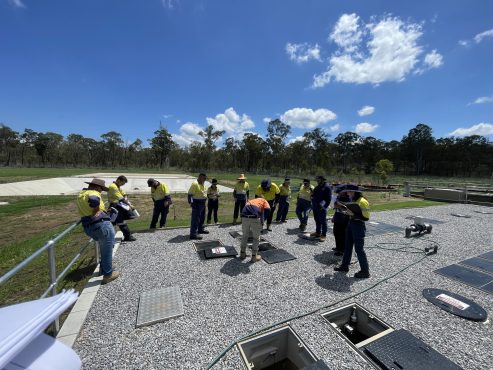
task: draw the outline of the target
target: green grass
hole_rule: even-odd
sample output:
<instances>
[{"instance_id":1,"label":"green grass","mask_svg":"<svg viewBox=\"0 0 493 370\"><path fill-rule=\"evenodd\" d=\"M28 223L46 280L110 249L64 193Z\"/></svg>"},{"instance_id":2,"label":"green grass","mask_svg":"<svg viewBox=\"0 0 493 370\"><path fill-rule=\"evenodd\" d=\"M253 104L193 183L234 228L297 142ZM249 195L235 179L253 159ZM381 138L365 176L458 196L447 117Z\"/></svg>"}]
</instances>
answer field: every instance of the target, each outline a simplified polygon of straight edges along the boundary
<instances>
[{"instance_id":1,"label":"green grass","mask_svg":"<svg viewBox=\"0 0 493 370\"><path fill-rule=\"evenodd\" d=\"M10 204L0 206L0 219L10 216L22 214L28 211L33 208L40 207L55 206L64 204L75 201L73 196L32 196L28 197L0 197L0 200L7 202Z\"/></svg>"}]
</instances>

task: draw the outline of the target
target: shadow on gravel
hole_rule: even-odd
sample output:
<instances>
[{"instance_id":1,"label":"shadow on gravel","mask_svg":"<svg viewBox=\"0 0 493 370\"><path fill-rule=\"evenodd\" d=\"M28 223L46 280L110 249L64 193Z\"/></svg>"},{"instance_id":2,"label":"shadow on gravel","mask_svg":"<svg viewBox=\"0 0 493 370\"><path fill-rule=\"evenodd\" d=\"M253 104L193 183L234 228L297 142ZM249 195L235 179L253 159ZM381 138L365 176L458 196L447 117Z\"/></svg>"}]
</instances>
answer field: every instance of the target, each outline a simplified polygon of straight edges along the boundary
<instances>
[{"instance_id":1,"label":"shadow on gravel","mask_svg":"<svg viewBox=\"0 0 493 370\"><path fill-rule=\"evenodd\" d=\"M295 228L293 229L287 229L287 234L290 235L296 235L302 232L300 230L299 228Z\"/></svg>"},{"instance_id":2,"label":"shadow on gravel","mask_svg":"<svg viewBox=\"0 0 493 370\"><path fill-rule=\"evenodd\" d=\"M354 278L351 278L343 274L335 272L333 275L328 274L324 276L318 277L314 280L318 285L324 289L340 292L351 292L351 286L354 282Z\"/></svg>"},{"instance_id":3,"label":"shadow on gravel","mask_svg":"<svg viewBox=\"0 0 493 370\"><path fill-rule=\"evenodd\" d=\"M249 257L246 258L248 259L243 260L238 259L240 258L233 258L227 261L220 270L220 272L229 276L233 277L237 276L241 274L245 274L250 273L250 268Z\"/></svg>"},{"instance_id":4,"label":"shadow on gravel","mask_svg":"<svg viewBox=\"0 0 493 370\"><path fill-rule=\"evenodd\" d=\"M172 238L167 241L170 243L182 243L190 240L188 233L187 235L179 235Z\"/></svg>"},{"instance_id":5,"label":"shadow on gravel","mask_svg":"<svg viewBox=\"0 0 493 370\"><path fill-rule=\"evenodd\" d=\"M331 265L339 263L341 261L342 257L336 256L335 255L333 251L327 252L329 251L321 251L323 252L319 254L315 254L314 257L315 261L316 261L324 265Z\"/></svg>"}]
</instances>

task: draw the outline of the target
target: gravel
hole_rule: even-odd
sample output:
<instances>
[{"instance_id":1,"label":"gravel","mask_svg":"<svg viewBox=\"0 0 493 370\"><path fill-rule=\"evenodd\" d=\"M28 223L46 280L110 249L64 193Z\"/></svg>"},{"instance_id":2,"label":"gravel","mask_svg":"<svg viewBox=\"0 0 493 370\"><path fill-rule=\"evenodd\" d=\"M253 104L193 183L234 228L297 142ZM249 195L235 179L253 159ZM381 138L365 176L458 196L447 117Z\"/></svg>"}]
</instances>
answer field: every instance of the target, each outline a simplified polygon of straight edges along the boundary
<instances>
[{"instance_id":1,"label":"gravel","mask_svg":"<svg viewBox=\"0 0 493 370\"><path fill-rule=\"evenodd\" d=\"M296 260L270 265L264 262L254 264L234 258L201 260L188 239L188 229L161 230L137 235L139 241L122 244L113 262L123 274L118 280L101 287L74 347L82 360L84 369L203 369L228 346L248 334L292 317L331 305L354 294L371 289L352 298L299 319L291 320L290 324L317 357L323 359L331 369L371 369L369 365L338 336L319 314L356 301L396 329L405 328L465 369L492 369L493 330L489 321L482 323L471 322L446 313L422 298L422 289L431 287L449 290L475 301L489 312L493 312L493 296L433 273L434 270L493 249L492 216L473 212L485 207L455 204L451 205L374 213L371 220L401 226L403 232L366 237L366 249L372 275L370 279L356 280L351 276L360 269L357 263L352 265L348 275L334 273L333 266L341 260L330 251L335 245L333 237L329 236L324 244L298 239L297 220L273 226L273 231L263 236L269 241L296 256ZM135 328L139 297L143 291L170 286L180 286L186 315L142 328ZM427 258L394 277L375 286L379 282L422 258L423 254L408 254L374 248L377 243L408 243L420 248L430 245L432 240L440 244L439 253ZM404 239L404 228L413 222L404 218L410 215L418 215L446 222L433 227L433 234ZM239 239L233 239L228 232L234 230L241 231L241 225L209 227L204 239L220 239L224 245L234 245L239 252ZM213 369L245 369L235 345L216 365ZM471 218L455 218L451 213L469 214ZM308 231L315 226L311 218Z\"/></svg>"}]
</instances>

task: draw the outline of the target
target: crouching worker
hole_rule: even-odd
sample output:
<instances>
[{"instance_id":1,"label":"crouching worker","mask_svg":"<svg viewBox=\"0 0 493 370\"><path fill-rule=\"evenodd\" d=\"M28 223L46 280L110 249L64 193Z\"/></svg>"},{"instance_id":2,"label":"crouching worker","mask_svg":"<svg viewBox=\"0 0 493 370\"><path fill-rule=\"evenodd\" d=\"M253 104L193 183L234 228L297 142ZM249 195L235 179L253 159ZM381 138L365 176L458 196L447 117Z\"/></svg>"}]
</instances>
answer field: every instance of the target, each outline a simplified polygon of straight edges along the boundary
<instances>
[{"instance_id":1,"label":"crouching worker","mask_svg":"<svg viewBox=\"0 0 493 370\"><path fill-rule=\"evenodd\" d=\"M156 229L157 222L159 221L160 228L164 228L166 224L167 216L169 212L169 208L172 203L169 189L167 185L156 180L150 177L147 182L148 185L151 189L151 194L153 201L154 205L152 217L150 227L150 229Z\"/></svg>"},{"instance_id":2,"label":"crouching worker","mask_svg":"<svg viewBox=\"0 0 493 370\"><path fill-rule=\"evenodd\" d=\"M118 213L115 223L120 229L123 233L124 237L123 241L135 241L136 239L131 233L129 228L125 221L129 219L133 218L133 208L127 197L126 193L120 188L128 182L127 178L121 174L108 188L108 200L110 204L110 207L117 209Z\"/></svg>"},{"instance_id":3,"label":"crouching worker","mask_svg":"<svg viewBox=\"0 0 493 370\"><path fill-rule=\"evenodd\" d=\"M263 226L264 218L268 217L271 212L271 208L268 202L261 196L248 201L242 210L241 214L242 222L242 236L240 258L245 260L246 256L246 253L248 238L251 232L253 238L251 262L252 263L262 260L260 254L258 254L260 234Z\"/></svg>"},{"instance_id":4,"label":"crouching worker","mask_svg":"<svg viewBox=\"0 0 493 370\"><path fill-rule=\"evenodd\" d=\"M101 195L101 191L109 191L105 185L105 181L101 179L95 178L90 182L85 182L90 185L80 192L77 199L77 206L85 233L99 244L100 252L100 270L103 277L102 283L106 284L116 279L120 276L119 272L113 271L112 264L112 257L115 234L111 221L111 214L105 211L104 204ZM112 214L116 218L116 212Z\"/></svg>"},{"instance_id":5,"label":"crouching worker","mask_svg":"<svg viewBox=\"0 0 493 370\"><path fill-rule=\"evenodd\" d=\"M365 222L369 220L370 216L370 207L369 202L364 198L360 189L355 185L347 185L345 189L350 200L350 202L346 204L347 209L346 212L349 216L349 221L346 230L345 248L342 262L340 266L334 268L335 271L348 272L352 255L353 245L357 256L360 267L360 271L354 274L355 278L370 278L368 260L364 248L364 241L366 230Z\"/></svg>"},{"instance_id":6,"label":"crouching worker","mask_svg":"<svg viewBox=\"0 0 493 370\"><path fill-rule=\"evenodd\" d=\"M300 222L299 228L302 232L306 230L308 220L310 213L312 209L311 199L314 188L313 185L310 185L310 179L304 179L303 184L300 188L297 199L296 214Z\"/></svg>"}]
</instances>

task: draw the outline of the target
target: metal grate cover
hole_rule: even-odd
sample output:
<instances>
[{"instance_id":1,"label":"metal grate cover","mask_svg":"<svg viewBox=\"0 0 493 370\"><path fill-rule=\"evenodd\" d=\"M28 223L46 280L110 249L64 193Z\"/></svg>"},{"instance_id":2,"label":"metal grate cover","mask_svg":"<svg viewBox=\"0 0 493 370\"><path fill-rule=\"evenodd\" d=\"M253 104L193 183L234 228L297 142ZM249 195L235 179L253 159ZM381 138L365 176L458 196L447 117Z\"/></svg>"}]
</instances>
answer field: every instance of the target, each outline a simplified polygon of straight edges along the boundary
<instances>
[{"instance_id":1,"label":"metal grate cover","mask_svg":"<svg viewBox=\"0 0 493 370\"><path fill-rule=\"evenodd\" d=\"M381 235L389 233L399 232L399 233L404 231L405 230L401 227L389 224L388 224L381 222L369 221L365 223L366 225L366 231L367 235L372 236Z\"/></svg>"},{"instance_id":2,"label":"metal grate cover","mask_svg":"<svg viewBox=\"0 0 493 370\"><path fill-rule=\"evenodd\" d=\"M416 337L406 330L400 329L388 334L374 341L363 347L365 353L383 369L391 370L395 369L410 370L428 370L432 369L449 370L456 370L463 369Z\"/></svg>"},{"instance_id":3,"label":"metal grate cover","mask_svg":"<svg viewBox=\"0 0 493 370\"><path fill-rule=\"evenodd\" d=\"M478 257L492 261L493 261L493 251L491 251L486 253L485 253L478 256Z\"/></svg>"},{"instance_id":4,"label":"metal grate cover","mask_svg":"<svg viewBox=\"0 0 493 370\"><path fill-rule=\"evenodd\" d=\"M261 251L260 253L262 257L267 263L271 264L283 262L296 259L297 258L288 252L282 249L272 249L274 250Z\"/></svg>"},{"instance_id":5,"label":"metal grate cover","mask_svg":"<svg viewBox=\"0 0 493 370\"><path fill-rule=\"evenodd\" d=\"M493 261L488 260L482 258L474 257L469 259L459 262L460 264L475 268L481 270L481 271L489 274L493 274Z\"/></svg>"},{"instance_id":6,"label":"metal grate cover","mask_svg":"<svg viewBox=\"0 0 493 370\"><path fill-rule=\"evenodd\" d=\"M493 275L489 275L476 270L470 269L463 266L453 264L436 270L435 272L449 278L459 281L463 283L471 286L488 292L493 294Z\"/></svg>"},{"instance_id":7,"label":"metal grate cover","mask_svg":"<svg viewBox=\"0 0 493 370\"><path fill-rule=\"evenodd\" d=\"M136 327L141 327L164 321L184 314L183 303L179 287L175 286L174 287L170 287L143 292L140 297L137 318Z\"/></svg>"},{"instance_id":8,"label":"metal grate cover","mask_svg":"<svg viewBox=\"0 0 493 370\"><path fill-rule=\"evenodd\" d=\"M237 253L236 249L232 246L223 246L219 247L206 249L204 251L204 257L207 259L226 257L233 257L237 255Z\"/></svg>"}]
</instances>

